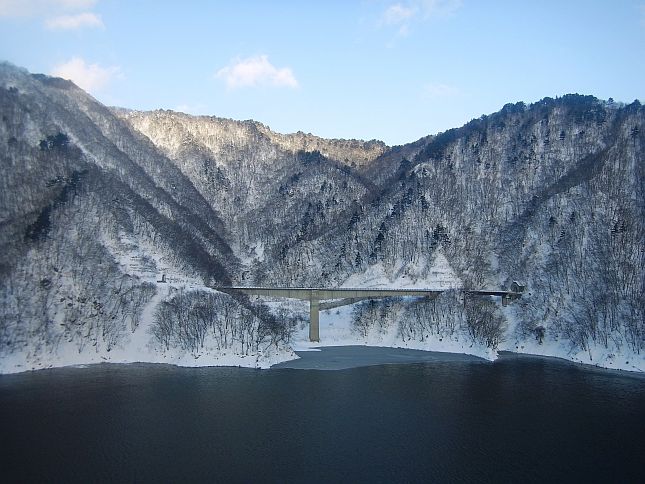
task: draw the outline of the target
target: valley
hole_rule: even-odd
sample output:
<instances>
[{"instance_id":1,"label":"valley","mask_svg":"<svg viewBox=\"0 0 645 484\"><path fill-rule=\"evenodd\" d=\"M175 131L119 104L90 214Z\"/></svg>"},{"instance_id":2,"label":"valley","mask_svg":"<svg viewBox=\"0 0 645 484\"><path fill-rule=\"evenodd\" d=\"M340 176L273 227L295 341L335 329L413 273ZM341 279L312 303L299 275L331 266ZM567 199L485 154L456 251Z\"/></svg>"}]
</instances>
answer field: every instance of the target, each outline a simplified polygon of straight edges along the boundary
<instances>
[{"instance_id":1,"label":"valley","mask_svg":"<svg viewBox=\"0 0 645 484\"><path fill-rule=\"evenodd\" d=\"M411 304L403 298L366 301L321 314L321 344L363 344L466 353L492 359L502 350L554 356L605 367L637 371L645 370L644 246L645 242L643 125L645 110L638 101L626 104L573 94L526 104L519 102L455 128L392 148L379 141L324 139L308 133L281 134L260 123L163 111L143 112L105 106L67 80L36 74L6 63L0 65L0 155L2 166L0 238L0 372L99 362L167 362L189 366L232 365L263 367L294 358L308 314L307 305L216 291L217 286L343 287L452 289L434 300ZM458 290L509 290L513 282L526 288L520 299L507 307L486 298L462 298Z\"/></svg>"}]
</instances>

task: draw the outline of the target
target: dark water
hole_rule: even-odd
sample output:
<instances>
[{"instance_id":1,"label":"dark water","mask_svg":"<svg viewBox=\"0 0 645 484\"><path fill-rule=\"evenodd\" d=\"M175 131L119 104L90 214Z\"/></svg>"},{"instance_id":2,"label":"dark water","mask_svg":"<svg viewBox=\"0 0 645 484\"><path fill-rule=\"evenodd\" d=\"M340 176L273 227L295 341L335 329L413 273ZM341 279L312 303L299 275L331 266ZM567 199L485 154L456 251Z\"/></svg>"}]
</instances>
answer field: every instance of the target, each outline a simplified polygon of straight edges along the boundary
<instances>
[{"instance_id":1,"label":"dark water","mask_svg":"<svg viewBox=\"0 0 645 484\"><path fill-rule=\"evenodd\" d=\"M336 371L282 369L265 371L223 368L187 369L157 365L101 365L83 369L67 368L0 377L0 481L5 482L312 482L645 482L645 379L538 359L503 359L493 364L470 361L431 362L367 367Z\"/></svg>"}]
</instances>

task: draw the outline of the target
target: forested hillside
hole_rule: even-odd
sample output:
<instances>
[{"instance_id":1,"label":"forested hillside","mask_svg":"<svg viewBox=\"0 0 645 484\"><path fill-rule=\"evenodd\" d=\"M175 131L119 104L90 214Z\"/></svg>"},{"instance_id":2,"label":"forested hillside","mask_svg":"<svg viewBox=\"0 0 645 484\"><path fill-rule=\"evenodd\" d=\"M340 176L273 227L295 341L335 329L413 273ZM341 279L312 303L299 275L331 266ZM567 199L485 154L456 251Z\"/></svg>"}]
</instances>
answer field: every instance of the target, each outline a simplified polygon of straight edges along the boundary
<instances>
[{"instance_id":1,"label":"forested hillside","mask_svg":"<svg viewBox=\"0 0 645 484\"><path fill-rule=\"evenodd\" d=\"M108 110L70 82L30 73L5 64L0 67L0 104L2 113L0 155L2 170L0 237L0 314L0 346L4 360L27 367L59 361L93 361L137 341L142 347L132 348L134 358L150 346L198 351L193 328L187 328L185 314L190 308L195 316L209 309L202 294L208 284L229 284L239 269L239 262L228 245L229 233L215 211L190 182L152 143L132 130ZM244 352L266 341L276 342L282 333L275 320L243 299L238 301L220 295L214 300L228 303L224 346ZM165 316L180 314L172 320Z\"/></svg>"},{"instance_id":2,"label":"forested hillside","mask_svg":"<svg viewBox=\"0 0 645 484\"><path fill-rule=\"evenodd\" d=\"M490 299L466 298L457 290L430 302L390 300L357 304L351 316L355 341L388 341L419 346L454 341L489 350L506 349L561 355L608 366L643 369L645 342L645 229L643 133L645 110L637 101L628 105L581 95L546 98L533 104L516 103L457 128L393 148L376 141L328 140L304 133L282 135L257 122L193 116L169 111L141 112L105 107L68 81L34 74L6 64L0 66L0 160L3 176L0 194L1 358L26 365L59 361L50 355L78 352L78 361L138 347L152 355L186 355L187 359L226 354L254 355L256 363L272 350L287 357L298 314L270 310L260 301L233 298L209 289L219 284L307 286L348 285L430 286L438 282L438 266L447 266L459 289L509 289L513 280L525 288L521 300L506 308Z\"/></svg>"}]
</instances>

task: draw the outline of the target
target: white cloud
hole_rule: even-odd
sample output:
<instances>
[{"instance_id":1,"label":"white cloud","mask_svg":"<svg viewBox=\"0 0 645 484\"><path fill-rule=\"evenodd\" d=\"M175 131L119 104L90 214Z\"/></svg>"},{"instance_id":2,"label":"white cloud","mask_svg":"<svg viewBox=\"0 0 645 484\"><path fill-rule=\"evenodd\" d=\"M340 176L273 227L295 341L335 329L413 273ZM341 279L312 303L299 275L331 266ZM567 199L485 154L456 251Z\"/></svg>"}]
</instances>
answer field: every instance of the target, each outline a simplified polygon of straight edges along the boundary
<instances>
[{"instance_id":1,"label":"white cloud","mask_svg":"<svg viewBox=\"0 0 645 484\"><path fill-rule=\"evenodd\" d=\"M424 17L426 19L433 17L445 17L454 14L462 5L462 0L424 0L421 2L421 10Z\"/></svg>"},{"instance_id":2,"label":"white cloud","mask_svg":"<svg viewBox=\"0 0 645 484\"><path fill-rule=\"evenodd\" d=\"M407 7L399 3L391 5L387 8L383 14L382 19L384 23L388 25L399 24L406 21L416 14L416 8L412 7Z\"/></svg>"},{"instance_id":3,"label":"white cloud","mask_svg":"<svg viewBox=\"0 0 645 484\"><path fill-rule=\"evenodd\" d=\"M32 16L37 15L49 15L66 11L82 10L86 10L96 4L96 0L0 0L0 17Z\"/></svg>"},{"instance_id":4,"label":"white cloud","mask_svg":"<svg viewBox=\"0 0 645 484\"><path fill-rule=\"evenodd\" d=\"M379 20L379 25L383 26L394 27L398 28L398 34L403 36L409 33L413 23L426 21L432 18L446 17L452 15L461 7L462 0L412 0L405 3L395 3L388 6L382 14Z\"/></svg>"},{"instance_id":5,"label":"white cloud","mask_svg":"<svg viewBox=\"0 0 645 484\"><path fill-rule=\"evenodd\" d=\"M290 67L286 67L278 68L271 64L266 55L263 55L244 59L237 59L227 66L218 70L214 77L225 80L227 87L232 89L244 87L271 86L297 88L299 84L294 75Z\"/></svg>"},{"instance_id":6,"label":"white cloud","mask_svg":"<svg viewBox=\"0 0 645 484\"><path fill-rule=\"evenodd\" d=\"M410 28L410 22L417 13L417 8L413 6L406 6L399 3L391 5L386 9L382 15L380 24L388 26L397 26L399 35L404 36L408 35Z\"/></svg>"},{"instance_id":7,"label":"white cloud","mask_svg":"<svg viewBox=\"0 0 645 484\"><path fill-rule=\"evenodd\" d=\"M46 27L51 30L73 30L86 27L91 28L104 28L104 25L100 16L89 12L85 12L74 15L63 15L47 19L45 23Z\"/></svg>"},{"instance_id":8,"label":"white cloud","mask_svg":"<svg viewBox=\"0 0 645 484\"><path fill-rule=\"evenodd\" d=\"M52 69L51 74L60 77L71 80L80 87L85 90L93 93L100 90L115 78L123 78L120 67L116 66L103 67L98 64L87 64L83 58L75 57L66 62L56 66Z\"/></svg>"},{"instance_id":9,"label":"white cloud","mask_svg":"<svg viewBox=\"0 0 645 484\"><path fill-rule=\"evenodd\" d=\"M460 94L460 90L456 87L451 85L440 83L428 83L423 88L423 97L427 99L444 99L448 97L452 97Z\"/></svg>"}]
</instances>

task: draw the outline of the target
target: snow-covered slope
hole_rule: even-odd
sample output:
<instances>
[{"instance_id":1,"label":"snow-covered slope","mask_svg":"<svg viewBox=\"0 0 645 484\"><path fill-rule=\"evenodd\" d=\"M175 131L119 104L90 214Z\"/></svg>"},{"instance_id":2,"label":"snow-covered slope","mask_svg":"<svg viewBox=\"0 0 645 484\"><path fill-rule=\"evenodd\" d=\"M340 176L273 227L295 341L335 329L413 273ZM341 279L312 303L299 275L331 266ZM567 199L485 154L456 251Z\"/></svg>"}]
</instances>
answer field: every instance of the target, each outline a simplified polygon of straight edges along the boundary
<instances>
[{"instance_id":1,"label":"snow-covered slope","mask_svg":"<svg viewBox=\"0 0 645 484\"><path fill-rule=\"evenodd\" d=\"M216 357L229 351L257 355L271 344L280 353L282 327L246 302L222 295L210 296L209 283L229 284L240 265L227 242L228 236L221 219L191 183L157 148L99 103L68 81L36 75L3 63L0 67L0 138L1 182L0 192L0 369L7 371L65 363L122 359L139 351L144 340L158 347L154 352L139 357L151 361L191 354L193 360L209 347L204 334L186 331L187 322L202 314L207 301L226 305L229 316ZM167 274L169 284L158 285L156 281Z\"/></svg>"},{"instance_id":2,"label":"snow-covered slope","mask_svg":"<svg viewBox=\"0 0 645 484\"><path fill-rule=\"evenodd\" d=\"M645 227L643 130L645 110L638 102L626 105L573 94L528 105L517 103L458 128L391 149L378 141L328 140L304 133L278 134L258 122L192 116L167 111L139 112L106 108L68 81L36 75L3 63L0 67L0 152L2 171L0 191L0 366L3 371L70 362L141 359L196 364L242 361L252 366L292 356L289 342L302 340L308 309L301 305L226 296L209 288L217 283L300 286L427 287L448 289L435 301L400 300L368 301L321 317L329 322L328 342L357 342L468 352L492 357L498 348L554 355L605 366L643 371L645 343ZM464 298L460 289L509 289L514 280L526 288L520 300L505 308L489 298Z\"/></svg>"}]
</instances>

